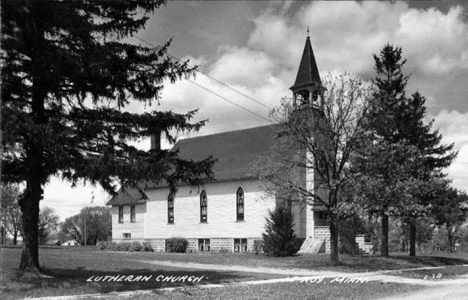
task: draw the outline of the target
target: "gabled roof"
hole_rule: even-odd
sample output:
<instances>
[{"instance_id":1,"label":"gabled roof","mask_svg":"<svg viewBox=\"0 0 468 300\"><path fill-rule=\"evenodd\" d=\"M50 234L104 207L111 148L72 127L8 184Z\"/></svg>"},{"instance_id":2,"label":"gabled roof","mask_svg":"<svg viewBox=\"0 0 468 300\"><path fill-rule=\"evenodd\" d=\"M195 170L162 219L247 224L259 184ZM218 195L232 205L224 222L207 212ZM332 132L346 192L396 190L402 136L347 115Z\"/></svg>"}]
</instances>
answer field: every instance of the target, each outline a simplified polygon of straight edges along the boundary
<instances>
[{"instance_id":1,"label":"gabled roof","mask_svg":"<svg viewBox=\"0 0 468 300\"><path fill-rule=\"evenodd\" d=\"M321 85L321 82L319 73L314 54L312 48L309 35L306 42L298 71L294 85L290 88L291 90L314 83L314 81L316 85Z\"/></svg>"},{"instance_id":2,"label":"gabled roof","mask_svg":"<svg viewBox=\"0 0 468 300\"><path fill-rule=\"evenodd\" d=\"M113 196L106 204L107 205L129 205L142 204L146 202L146 195L144 195L138 190L134 188L127 187L122 189L122 188L118 191L117 195Z\"/></svg>"},{"instance_id":3,"label":"gabled roof","mask_svg":"<svg viewBox=\"0 0 468 300\"><path fill-rule=\"evenodd\" d=\"M276 125L264 126L203 136L181 140L173 148L179 150L179 157L183 159L201 160L211 155L218 160L213 167L214 174L216 181L233 180L237 179L252 178L256 177L251 170L252 164L256 162L258 158L271 152L275 144L277 133L277 129Z\"/></svg>"},{"instance_id":4,"label":"gabled roof","mask_svg":"<svg viewBox=\"0 0 468 300\"><path fill-rule=\"evenodd\" d=\"M262 156L268 155L272 150L275 144L277 135L277 125L264 126L197 137L180 140L171 150L179 150L179 157L186 160L201 160L207 158L211 155L217 160L213 167L214 177L216 181L222 181L254 178L258 177L251 170L252 165ZM127 188L118 192L106 205L131 205L145 203L147 197L141 194L137 189ZM152 188L156 187L148 184L143 184L143 188ZM165 185L159 185L159 187L165 187Z\"/></svg>"}]
</instances>

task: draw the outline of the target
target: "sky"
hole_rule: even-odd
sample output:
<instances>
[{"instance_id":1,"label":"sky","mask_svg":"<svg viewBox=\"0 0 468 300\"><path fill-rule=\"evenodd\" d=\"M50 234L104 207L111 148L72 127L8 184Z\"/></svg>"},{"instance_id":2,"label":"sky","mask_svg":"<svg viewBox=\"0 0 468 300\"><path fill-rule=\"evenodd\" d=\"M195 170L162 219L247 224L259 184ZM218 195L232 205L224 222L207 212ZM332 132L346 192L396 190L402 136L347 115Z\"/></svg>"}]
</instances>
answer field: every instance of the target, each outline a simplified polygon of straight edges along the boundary
<instances>
[{"instance_id":1,"label":"sky","mask_svg":"<svg viewBox=\"0 0 468 300\"><path fill-rule=\"evenodd\" d=\"M402 48L403 57L408 60L402 71L410 77L406 91L408 95L418 91L426 98L427 114L426 122L433 121L433 128L442 133L444 145L452 143L459 156L445 172L453 181L452 186L468 192L468 5L462 1L237 1L172 1L151 15L147 27L128 42L145 45L160 45L172 38L169 54L198 66L200 72L195 77L172 84L166 82L159 103L147 107L133 103L128 109L134 112L157 110L170 110L181 113L198 109L196 120L208 120L207 125L197 133L179 133L178 139L271 124L268 110L279 105L281 98L293 96L290 88L294 82L309 28L311 42L321 76L346 72L368 79L375 77L373 54L378 54L386 43ZM53 207L62 220L80 212L84 206L104 206L110 197L98 187L77 185L74 189L54 177L46 187L41 207ZM137 144L144 149L149 149L149 140L142 140Z\"/></svg>"}]
</instances>

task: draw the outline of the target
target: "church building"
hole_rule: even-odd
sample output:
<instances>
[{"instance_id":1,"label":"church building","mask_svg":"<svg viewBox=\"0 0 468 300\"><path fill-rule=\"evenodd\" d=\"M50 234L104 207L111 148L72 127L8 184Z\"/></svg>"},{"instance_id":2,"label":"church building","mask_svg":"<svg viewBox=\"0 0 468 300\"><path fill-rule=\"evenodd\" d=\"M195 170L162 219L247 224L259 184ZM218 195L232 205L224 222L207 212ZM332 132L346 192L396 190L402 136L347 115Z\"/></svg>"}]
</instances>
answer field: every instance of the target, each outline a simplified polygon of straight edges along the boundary
<instances>
[{"instance_id":1,"label":"church building","mask_svg":"<svg viewBox=\"0 0 468 300\"><path fill-rule=\"evenodd\" d=\"M255 250L256 241L262 240L262 235L265 231L266 219L277 204L277 199L266 190L265 185L251 168L260 157L268 155L274 148L278 138L277 125L264 126L179 140L174 147L183 159L201 160L211 155L218 160L213 167L215 182L208 183L198 188L187 186L179 186L176 194L171 193L167 185L144 188L145 198L139 192L126 189L106 203L112 207L112 240L118 242L149 241L155 251L166 251L166 240L175 237L183 237L189 241L188 252L207 251L243 252ZM307 38L295 82L291 89L293 93L294 105L298 110L307 109L319 110L323 108L323 89L309 36ZM301 252L329 252L330 245L325 213L306 203L292 205L296 235L305 240ZM314 189L314 173L310 171L302 173L307 190Z\"/></svg>"}]
</instances>

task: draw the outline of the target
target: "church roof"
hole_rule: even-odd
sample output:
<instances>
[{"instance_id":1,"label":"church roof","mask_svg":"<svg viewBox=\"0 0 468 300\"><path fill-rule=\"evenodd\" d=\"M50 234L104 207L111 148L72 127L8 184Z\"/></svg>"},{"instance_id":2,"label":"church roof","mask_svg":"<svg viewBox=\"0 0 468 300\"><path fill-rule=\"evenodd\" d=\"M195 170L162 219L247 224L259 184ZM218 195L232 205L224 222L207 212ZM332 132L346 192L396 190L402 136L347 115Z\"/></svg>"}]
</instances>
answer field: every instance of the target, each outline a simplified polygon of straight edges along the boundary
<instances>
[{"instance_id":1,"label":"church roof","mask_svg":"<svg viewBox=\"0 0 468 300\"><path fill-rule=\"evenodd\" d=\"M213 168L214 176L217 181L251 178L255 177L251 169L252 165L259 157L270 153L274 145L277 134L277 129L276 125L264 126L209 135L186 139L179 141L173 148L179 150L179 157L183 159L201 160L211 155L217 160Z\"/></svg>"},{"instance_id":2,"label":"church roof","mask_svg":"<svg viewBox=\"0 0 468 300\"><path fill-rule=\"evenodd\" d=\"M143 195L141 192L134 188L127 187L123 189L120 189L117 194L118 195L113 196L106 204L107 205L132 205L141 204L145 203L146 199L146 195Z\"/></svg>"},{"instance_id":3,"label":"church roof","mask_svg":"<svg viewBox=\"0 0 468 300\"><path fill-rule=\"evenodd\" d=\"M310 37L307 37L306 43L304 49L300 64L294 85L290 88L291 90L314 83L321 85L321 82L319 73L315 58L310 41Z\"/></svg>"},{"instance_id":4,"label":"church roof","mask_svg":"<svg viewBox=\"0 0 468 300\"><path fill-rule=\"evenodd\" d=\"M201 160L207 158L211 155L217 160L213 167L214 177L216 181L222 181L255 178L258 177L251 168L254 163L261 157L271 153L275 143L277 135L277 125L267 125L269 126L256 127L247 129L225 132L180 140L171 150L179 150L179 157L186 160ZM138 190L131 188L127 188L122 190L107 203L107 205L131 205L145 203L147 197L141 194ZM166 185L153 186L147 183L143 186L148 188L157 187L166 187Z\"/></svg>"}]
</instances>

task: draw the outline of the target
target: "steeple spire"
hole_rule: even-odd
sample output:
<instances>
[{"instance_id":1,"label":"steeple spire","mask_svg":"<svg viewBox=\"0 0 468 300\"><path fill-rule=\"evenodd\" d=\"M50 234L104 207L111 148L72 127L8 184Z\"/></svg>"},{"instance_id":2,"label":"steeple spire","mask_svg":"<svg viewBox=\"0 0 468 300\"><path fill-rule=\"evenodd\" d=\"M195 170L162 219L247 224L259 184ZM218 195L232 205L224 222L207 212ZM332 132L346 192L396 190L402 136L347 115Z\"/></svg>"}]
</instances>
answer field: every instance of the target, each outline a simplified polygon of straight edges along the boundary
<instances>
[{"instance_id":1,"label":"steeple spire","mask_svg":"<svg viewBox=\"0 0 468 300\"><path fill-rule=\"evenodd\" d=\"M296 78L294 85L290 88L294 95L294 102L296 106L302 106L310 104L314 106L322 106L323 93L324 89L322 85L314 54L311 45L309 33L309 27L307 27L307 36L305 45Z\"/></svg>"},{"instance_id":2,"label":"steeple spire","mask_svg":"<svg viewBox=\"0 0 468 300\"><path fill-rule=\"evenodd\" d=\"M312 48L309 35L309 29L307 30L308 34L302 57L299 68L294 85L290 89L292 90L299 87L310 84L321 85L321 81L314 54Z\"/></svg>"}]
</instances>

